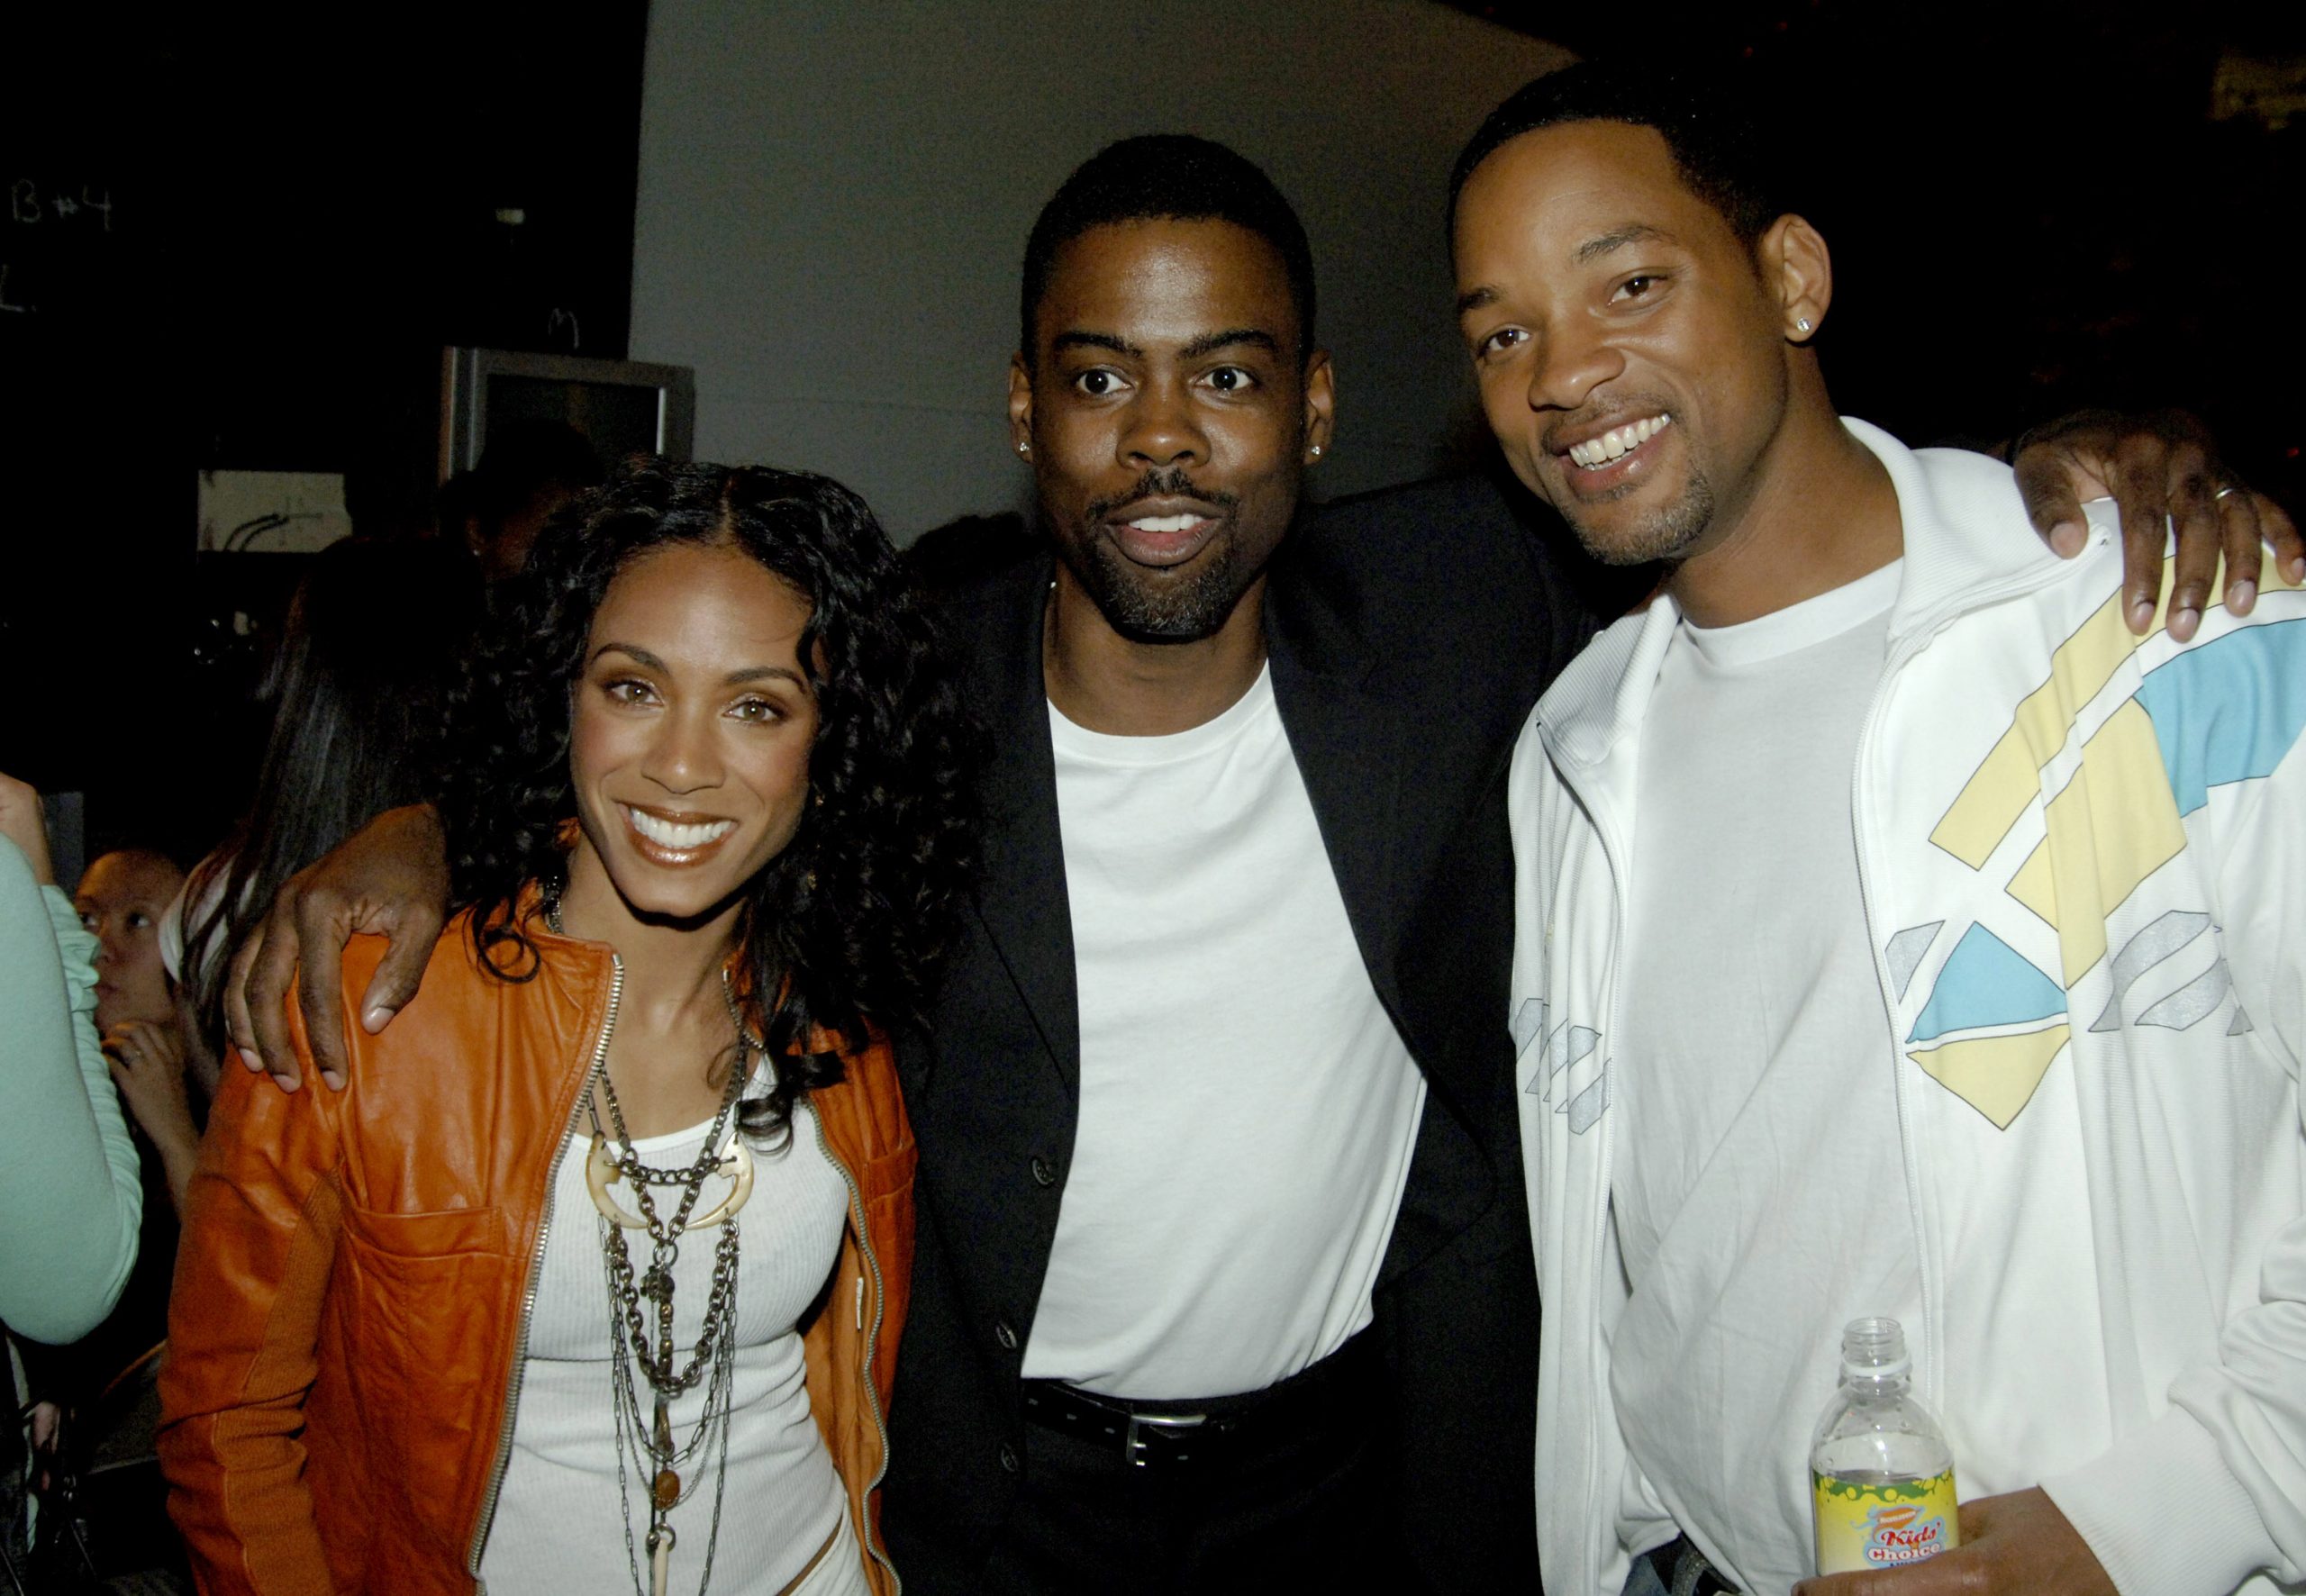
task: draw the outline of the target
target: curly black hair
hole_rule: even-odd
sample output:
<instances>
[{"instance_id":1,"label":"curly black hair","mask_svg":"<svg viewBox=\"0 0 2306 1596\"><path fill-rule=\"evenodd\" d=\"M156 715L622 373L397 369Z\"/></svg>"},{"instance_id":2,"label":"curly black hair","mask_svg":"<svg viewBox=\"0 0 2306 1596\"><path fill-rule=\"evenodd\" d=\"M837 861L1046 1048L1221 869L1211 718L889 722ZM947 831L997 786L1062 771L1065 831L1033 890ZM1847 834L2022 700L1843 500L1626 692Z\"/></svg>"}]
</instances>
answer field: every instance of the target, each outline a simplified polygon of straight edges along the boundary
<instances>
[{"instance_id":1,"label":"curly black hair","mask_svg":"<svg viewBox=\"0 0 2306 1596\"><path fill-rule=\"evenodd\" d=\"M582 671L592 621L615 577L642 553L677 542L740 550L807 597L813 610L797 650L809 666L820 721L809 763L812 801L794 839L747 886L743 930L752 1024L781 1067L769 1095L747 1103L741 1126L749 1135L780 1134L801 1092L840 1079L840 1055L811 1046L820 1027L854 1052L870 1034L919 1020L976 864L971 778L976 745L927 615L870 509L840 484L805 472L670 462L640 455L554 513L450 703L450 771L440 807L448 834L453 901L474 909L470 931L482 965L508 981L532 978L537 951L513 905L531 880L553 888L565 875L564 825L576 813L569 766L571 692Z\"/></svg>"}]
</instances>

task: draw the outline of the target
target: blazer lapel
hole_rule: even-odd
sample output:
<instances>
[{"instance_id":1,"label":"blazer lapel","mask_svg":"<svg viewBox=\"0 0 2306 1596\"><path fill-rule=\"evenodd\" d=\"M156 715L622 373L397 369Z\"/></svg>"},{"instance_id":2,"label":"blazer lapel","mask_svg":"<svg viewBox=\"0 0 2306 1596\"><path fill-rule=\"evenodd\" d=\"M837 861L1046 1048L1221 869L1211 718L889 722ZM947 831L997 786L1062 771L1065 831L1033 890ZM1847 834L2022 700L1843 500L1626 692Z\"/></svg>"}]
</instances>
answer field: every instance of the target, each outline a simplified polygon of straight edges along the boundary
<instances>
[{"instance_id":1,"label":"blazer lapel","mask_svg":"<svg viewBox=\"0 0 2306 1596\"><path fill-rule=\"evenodd\" d=\"M1399 993L1394 972L1402 923L1395 888L1396 848L1409 741L1407 718L1395 705L1366 689L1366 682L1376 662L1313 590L1287 581L1278 569L1267 594L1267 639L1276 703L1364 960L1379 995L1390 1011L1399 1013Z\"/></svg>"},{"instance_id":2,"label":"blazer lapel","mask_svg":"<svg viewBox=\"0 0 2306 1596\"><path fill-rule=\"evenodd\" d=\"M1371 983L1431 1088L1378 1283L1386 1286L1434 1255L1495 1204L1500 1181L1475 1129L1486 1097L1482 1076L1499 1061L1458 1045L1464 1005L1422 992L1414 1010L1400 974L1423 875L1409 822L1455 823L1403 811L1414 789L1420 748L1410 711L1370 685L1379 660L1348 628L1316 579L1299 583L1275 581L1268 595L1268 639L1277 700Z\"/></svg>"},{"instance_id":3,"label":"blazer lapel","mask_svg":"<svg viewBox=\"0 0 2306 1596\"><path fill-rule=\"evenodd\" d=\"M1076 971L1042 666L1042 630L1049 562L1036 558L985 596L993 615L977 634L979 651L973 664L980 712L993 740L982 789L985 802L984 869L976 911L988 940L1030 1012L1052 1062L1068 1092L1078 1093L1079 1033Z\"/></svg>"}]
</instances>

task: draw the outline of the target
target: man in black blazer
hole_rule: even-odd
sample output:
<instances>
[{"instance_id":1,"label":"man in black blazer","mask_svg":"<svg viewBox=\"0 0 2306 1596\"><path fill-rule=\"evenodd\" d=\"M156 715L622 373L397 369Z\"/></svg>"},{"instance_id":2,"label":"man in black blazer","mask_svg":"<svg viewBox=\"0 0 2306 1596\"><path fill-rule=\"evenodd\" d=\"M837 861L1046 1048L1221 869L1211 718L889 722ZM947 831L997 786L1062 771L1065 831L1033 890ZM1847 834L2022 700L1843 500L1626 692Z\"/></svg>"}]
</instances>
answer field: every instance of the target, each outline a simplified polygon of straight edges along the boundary
<instances>
[{"instance_id":1,"label":"man in black blazer","mask_svg":"<svg viewBox=\"0 0 2306 1596\"><path fill-rule=\"evenodd\" d=\"M1483 482L1433 485L1346 502L1298 526L1301 478L1329 439L1330 373L1312 339L1312 268L1296 218L1254 166L1200 140L1151 137L1112 146L1053 198L1028 247L1022 346L1011 381L1016 448L1034 467L1051 549L950 589L944 606L970 697L991 730L983 889L928 1031L900 1052L921 1157L913 1297L900 1361L885 1522L895 1563L915 1591L1311 1589L1371 1573L1423 1589L1535 1582L1530 1474L1536 1312L1504 1028L1511 853L1494 779L1528 704L1594 627L1578 588ZM1079 900L1113 891L1054 745L1100 733L1143 739L1132 755L1235 717L1266 684L1351 934L1322 956L1352 967L1276 976L1255 948L1195 988L1143 992L1164 970L1112 972L1109 948L1132 929ZM1340 1202L1310 1236L1289 1202L1193 1156L1260 1069L1298 1072L1334 1062L1278 1051L1198 1075L1157 1036L1204 1005L1287 1005L1297 982L1358 984L1424 1088L1385 1099L1404 1118L1401 1158L1365 1160L1392 1188ZM1374 1224L1375 1238L1318 1289L1366 1293L1372 1319L1357 1336L1351 1303L1322 1338L1175 1355L1199 1307L1248 1338L1288 1336L1289 1304L1169 1302L1178 1292L1258 1297L1215 1260L1179 1261L1212 1232L1294 1252L1346 1252ZM1126 848L1180 873L1233 828L1264 824L1222 793L1158 815ZM1248 1127L1257 1147L1315 1175L1355 1154L1353 1130L1316 1116ZM1221 938L1222 883L1207 901L1142 905L1176 945ZM1116 1001L1156 1025L1086 1030L1115 1084L1084 1056L1083 981L1127 988ZM1063 1214L1076 1202L1103 1216L1103 1256L1052 1267ZM1122 1297L1140 1289L1183 1321L1163 1348L1131 1347ZM1174 1163L1203 1175L1194 1223L1162 1229ZM1446 870L1448 910L1411 946L1412 911ZM1118 1095L1158 1124L1085 1125ZM1148 1071L1189 1083L1193 1095L1129 1096Z\"/></svg>"}]
</instances>

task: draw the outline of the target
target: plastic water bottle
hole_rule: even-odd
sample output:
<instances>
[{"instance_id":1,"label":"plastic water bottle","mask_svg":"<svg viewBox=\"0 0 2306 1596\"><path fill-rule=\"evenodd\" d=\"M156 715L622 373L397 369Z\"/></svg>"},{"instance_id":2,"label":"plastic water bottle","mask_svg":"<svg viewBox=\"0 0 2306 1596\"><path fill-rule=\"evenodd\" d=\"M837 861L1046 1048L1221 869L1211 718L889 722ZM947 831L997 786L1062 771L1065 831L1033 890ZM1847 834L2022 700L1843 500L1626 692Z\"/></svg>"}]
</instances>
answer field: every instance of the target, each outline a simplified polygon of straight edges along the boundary
<instances>
[{"instance_id":1,"label":"plastic water bottle","mask_svg":"<svg viewBox=\"0 0 2306 1596\"><path fill-rule=\"evenodd\" d=\"M1923 1560L1959 1545L1956 1493L1951 1451L1936 1419L1910 1391L1911 1363L1900 1323L1885 1317L1854 1319L1845 1329L1840 1382L1815 1431L1811 1452L1817 1563L1820 1574L1875 1569Z\"/></svg>"}]
</instances>

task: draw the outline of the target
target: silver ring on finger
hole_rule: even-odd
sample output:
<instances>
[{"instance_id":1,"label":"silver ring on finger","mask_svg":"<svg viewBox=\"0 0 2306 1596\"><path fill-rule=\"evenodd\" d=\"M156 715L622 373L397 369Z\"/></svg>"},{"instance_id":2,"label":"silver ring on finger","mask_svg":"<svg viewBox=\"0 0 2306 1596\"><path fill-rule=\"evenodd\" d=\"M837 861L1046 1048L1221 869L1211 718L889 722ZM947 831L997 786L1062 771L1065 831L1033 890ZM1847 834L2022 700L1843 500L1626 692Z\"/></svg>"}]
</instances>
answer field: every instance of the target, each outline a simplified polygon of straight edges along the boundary
<instances>
[{"instance_id":1,"label":"silver ring on finger","mask_svg":"<svg viewBox=\"0 0 2306 1596\"><path fill-rule=\"evenodd\" d=\"M2214 500L2222 501L2235 494L2240 491L2238 485L2228 484L2216 489L2212 495Z\"/></svg>"}]
</instances>

